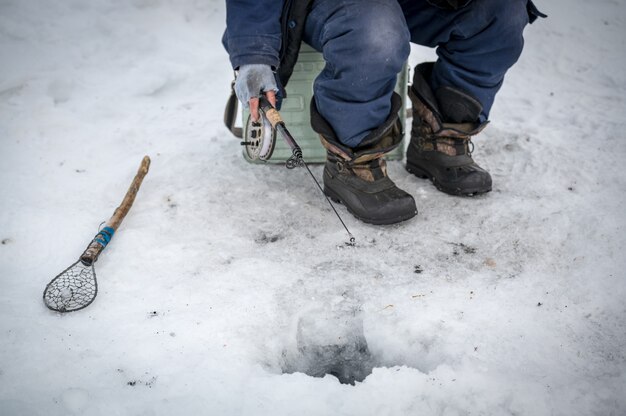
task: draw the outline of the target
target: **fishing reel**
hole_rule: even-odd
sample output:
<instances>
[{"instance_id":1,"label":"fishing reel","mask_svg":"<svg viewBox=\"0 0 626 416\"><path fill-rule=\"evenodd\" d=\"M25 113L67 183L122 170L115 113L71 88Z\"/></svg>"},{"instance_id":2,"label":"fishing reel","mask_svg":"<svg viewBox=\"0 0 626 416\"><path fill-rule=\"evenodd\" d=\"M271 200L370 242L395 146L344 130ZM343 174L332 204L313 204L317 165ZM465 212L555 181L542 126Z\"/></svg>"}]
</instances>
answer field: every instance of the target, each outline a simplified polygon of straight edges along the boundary
<instances>
[{"instance_id":1,"label":"fishing reel","mask_svg":"<svg viewBox=\"0 0 626 416\"><path fill-rule=\"evenodd\" d=\"M247 158L253 161L259 160L266 161L270 159L274 151L276 139L276 131L271 124L262 108L258 108L260 117L258 121L253 121L251 115L249 115L244 129L243 140L241 144L244 148Z\"/></svg>"}]
</instances>

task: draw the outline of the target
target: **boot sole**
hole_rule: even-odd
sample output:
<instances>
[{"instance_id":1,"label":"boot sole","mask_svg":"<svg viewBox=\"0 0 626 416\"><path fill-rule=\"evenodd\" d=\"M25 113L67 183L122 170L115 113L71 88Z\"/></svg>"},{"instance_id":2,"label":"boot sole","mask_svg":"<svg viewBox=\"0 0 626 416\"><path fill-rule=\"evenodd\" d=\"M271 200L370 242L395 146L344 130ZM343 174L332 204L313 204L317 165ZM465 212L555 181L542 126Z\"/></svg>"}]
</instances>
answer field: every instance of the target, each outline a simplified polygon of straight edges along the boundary
<instances>
[{"instance_id":1,"label":"boot sole","mask_svg":"<svg viewBox=\"0 0 626 416\"><path fill-rule=\"evenodd\" d=\"M492 189L491 187L487 189L481 188L472 188L463 190L456 188L448 187L438 182L434 176L427 171L408 162L406 164L406 170L416 176L422 179L429 179L438 190L447 194L457 196L466 196L470 197L490 192Z\"/></svg>"},{"instance_id":2,"label":"boot sole","mask_svg":"<svg viewBox=\"0 0 626 416\"><path fill-rule=\"evenodd\" d=\"M417 211L403 216L391 218L379 219L374 219L363 217L355 213L348 205L344 203L342 198L334 191L330 188L324 185L324 192L333 202L341 204L347 208L348 212L361 221L369 224L378 225L389 225L405 221L414 217L417 215Z\"/></svg>"}]
</instances>

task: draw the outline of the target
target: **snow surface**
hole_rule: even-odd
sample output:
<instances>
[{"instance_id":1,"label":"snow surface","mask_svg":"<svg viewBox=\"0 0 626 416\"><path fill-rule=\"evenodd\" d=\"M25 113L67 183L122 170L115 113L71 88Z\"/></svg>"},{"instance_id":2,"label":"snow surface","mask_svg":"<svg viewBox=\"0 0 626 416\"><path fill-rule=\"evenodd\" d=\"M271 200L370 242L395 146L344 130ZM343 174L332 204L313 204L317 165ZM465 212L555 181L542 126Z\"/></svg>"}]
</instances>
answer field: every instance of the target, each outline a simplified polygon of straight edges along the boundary
<instances>
[{"instance_id":1,"label":"snow surface","mask_svg":"<svg viewBox=\"0 0 626 416\"><path fill-rule=\"evenodd\" d=\"M304 170L289 171L280 166L254 166L243 161L239 144L222 125L222 110L233 74L219 40L226 21L224 3L216 0L0 0L0 390L1 415L626 415L625 198L626 116L626 3L622 0L568 0L536 1L550 17L527 28L525 53L509 74L492 113L492 124L476 141L476 159L494 174L494 192L471 200L439 194L430 183L409 175L398 161L389 164L391 178L415 196L420 214L406 224L384 227L365 225L338 208L359 243L355 249L343 246L347 236ZM76 259L119 202L144 153L152 156L152 166L130 214L96 266L100 291L93 305L65 316L46 310L41 298L44 285ZM411 64L434 57L433 51L415 46ZM314 377L305 374L346 373L356 385L341 384L335 376ZM311 168L320 179L321 166Z\"/></svg>"}]
</instances>

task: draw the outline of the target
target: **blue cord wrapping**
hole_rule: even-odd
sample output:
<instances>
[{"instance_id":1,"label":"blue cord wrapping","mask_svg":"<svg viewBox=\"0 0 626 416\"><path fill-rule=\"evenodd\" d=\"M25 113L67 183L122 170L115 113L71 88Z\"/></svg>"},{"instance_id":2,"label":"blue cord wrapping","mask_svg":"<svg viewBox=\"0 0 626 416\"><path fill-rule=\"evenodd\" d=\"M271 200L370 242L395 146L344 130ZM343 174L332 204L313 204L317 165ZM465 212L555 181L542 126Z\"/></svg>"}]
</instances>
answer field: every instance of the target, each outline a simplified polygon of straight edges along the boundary
<instances>
[{"instance_id":1,"label":"blue cord wrapping","mask_svg":"<svg viewBox=\"0 0 626 416\"><path fill-rule=\"evenodd\" d=\"M94 238L93 242L94 241L100 244L104 248L109 243L113 236L115 232L115 230L111 227L104 227Z\"/></svg>"}]
</instances>

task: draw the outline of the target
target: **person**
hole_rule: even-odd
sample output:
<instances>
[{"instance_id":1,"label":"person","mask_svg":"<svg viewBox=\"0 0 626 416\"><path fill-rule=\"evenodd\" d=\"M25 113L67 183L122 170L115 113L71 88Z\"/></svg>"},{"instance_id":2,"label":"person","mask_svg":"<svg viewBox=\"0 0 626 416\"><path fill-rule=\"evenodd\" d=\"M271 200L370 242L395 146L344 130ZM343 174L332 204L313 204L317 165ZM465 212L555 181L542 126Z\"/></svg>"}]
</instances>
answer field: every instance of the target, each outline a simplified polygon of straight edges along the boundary
<instances>
[{"instance_id":1,"label":"person","mask_svg":"<svg viewBox=\"0 0 626 416\"><path fill-rule=\"evenodd\" d=\"M233 67L238 72L234 88L240 102L249 106L253 120L258 119L258 96L264 93L272 104L279 105L296 61L301 42L305 42L323 54L326 65L314 82L311 106L311 124L328 152L323 177L324 191L329 197L344 204L353 215L365 222L375 224L392 224L412 218L418 213L413 197L396 186L388 176L383 156L401 144L404 133L398 116L402 101L394 91L397 75L407 60L410 50L410 42L436 48L438 60L417 65L409 93L413 106L411 137L406 156L406 169L418 177L430 179L439 191L454 195L469 196L489 192L492 188L491 175L473 160L471 137L485 128L491 107L508 69L516 62L522 51L524 27L538 17L544 17L530 0L283 0L227 0L227 25L223 41Z\"/></svg>"}]
</instances>

